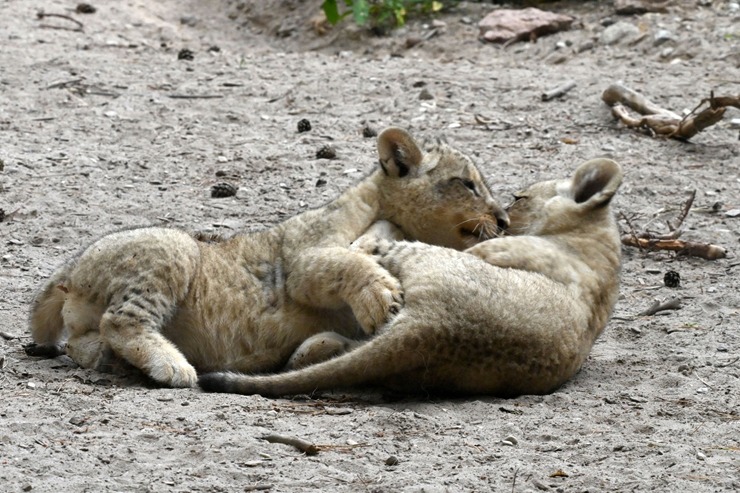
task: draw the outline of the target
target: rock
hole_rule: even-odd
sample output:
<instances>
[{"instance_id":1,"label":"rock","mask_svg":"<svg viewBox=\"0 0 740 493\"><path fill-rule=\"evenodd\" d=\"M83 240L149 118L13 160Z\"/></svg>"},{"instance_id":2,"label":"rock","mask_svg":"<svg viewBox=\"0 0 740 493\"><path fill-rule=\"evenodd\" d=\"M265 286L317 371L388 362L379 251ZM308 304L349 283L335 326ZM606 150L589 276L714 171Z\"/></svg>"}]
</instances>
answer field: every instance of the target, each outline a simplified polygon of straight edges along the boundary
<instances>
[{"instance_id":1,"label":"rock","mask_svg":"<svg viewBox=\"0 0 740 493\"><path fill-rule=\"evenodd\" d=\"M238 187L227 182L222 182L214 184L211 188L211 198L224 198L233 196L237 195Z\"/></svg>"},{"instance_id":2,"label":"rock","mask_svg":"<svg viewBox=\"0 0 740 493\"><path fill-rule=\"evenodd\" d=\"M177 59L179 60L183 60L190 61L194 60L194 52L191 50L187 48L183 48L178 52Z\"/></svg>"},{"instance_id":3,"label":"rock","mask_svg":"<svg viewBox=\"0 0 740 493\"><path fill-rule=\"evenodd\" d=\"M533 36L537 37L569 29L575 18L570 16L548 12L535 8L528 8L524 9L498 9L490 13L478 23L480 39L491 42L505 42L517 39L525 40Z\"/></svg>"},{"instance_id":4,"label":"rock","mask_svg":"<svg viewBox=\"0 0 740 493\"><path fill-rule=\"evenodd\" d=\"M675 39L671 32L663 29L655 33L654 38L654 46L658 46L668 41L671 41Z\"/></svg>"},{"instance_id":5,"label":"rock","mask_svg":"<svg viewBox=\"0 0 740 493\"><path fill-rule=\"evenodd\" d=\"M311 124L309 120L304 118L299 121L297 125L297 130L300 134L301 133L307 132L311 130Z\"/></svg>"},{"instance_id":6,"label":"rock","mask_svg":"<svg viewBox=\"0 0 740 493\"><path fill-rule=\"evenodd\" d=\"M614 3L616 13L620 15L638 15L650 12L666 12L670 0L615 0Z\"/></svg>"},{"instance_id":7,"label":"rock","mask_svg":"<svg viewBox=\"0 0 740 493\"><path fill-rule=\"evenodd\" d=\"M607 27L602 33L600 37L600 43L606 45L611 45L629 40L639 36L640 32L639 28L629 22L621 21Z\"/></svg>"},{"instance_id":8,"label":"rock","mask_svg":"<svg viewBox=\"0 0 740 493\"><path fill-rule=\"evenodd\" d=\"M316 159L336 159L337 155L335 148L332 146L327 144L318 149L316 153Z\"/></svg>"},{"instance_id":9,"label":"rock","mask_svg":"<svg viewBox=\"0 0 740 493\"><path fill-rule=\"evenodd\" d=\"M434 97L429 90L425 88L420 92L419 96L419 100L432 100L435 98Z\"/></svg>"}]
</instances>

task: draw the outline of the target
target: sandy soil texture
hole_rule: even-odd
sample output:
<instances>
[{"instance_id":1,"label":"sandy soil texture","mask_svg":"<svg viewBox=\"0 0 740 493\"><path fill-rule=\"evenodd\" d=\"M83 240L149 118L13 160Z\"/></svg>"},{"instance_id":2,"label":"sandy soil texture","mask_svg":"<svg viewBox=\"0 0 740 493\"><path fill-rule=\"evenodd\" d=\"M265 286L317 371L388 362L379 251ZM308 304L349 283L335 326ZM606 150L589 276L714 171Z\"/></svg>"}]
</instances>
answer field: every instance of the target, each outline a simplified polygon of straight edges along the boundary
<instances>
[{"instance_id":1,"label":"sandy soil texture","mask_svg":"<svg viewBox=\"0 0 740 493\"><path fill-rule=\"evenodd\" d=\"M736 1L672 1L667 13L617 17L610 2L553 3L547 7L578 17L572 30L506 47L478 42L476 23L493 6L468 2L439 17L444 25L418 20L386 37L377 38L352 27L316 35L318 1L229 2L225 0L97 1L95 14L75 13L75 1L1 0L0 5L0 199L0 381L0 490L9 492L322 491L420 492L499 491L608 492L638 491L707 493L740 490L740 286L736 253L740 231L740 161L736 110L689 143L651 137L616 124L599 94L618 79L675 112L693 108L704 97L740 93L740 15ZM453 400L391 396L376 392L332 392L294 400L202 394L198 390L159 389L136 377L118 377L80 369L65 357L47 360L26 357L28 303L38 285L65 259L102 234L125 227L154 224L217 232L258 230L330 199L375 164L374 139L363 137L364 128L401 125L418 135L443 135L476 158L503 202L529 181L566 175L580 161L607 154L621 162L627 174L615 206L635 227L664 233L692 190L698 192L682 238L715 243L728 249L728 258L714 261L625 248L622 291L615 315L580 374L555 394L506 400L485 397ZM301 438L319 445L319 453L308 457L294 448L259 439L270 432ZM561 99L542 102L541 93L571 79L578 85ZM235 198L211 198L209 187L224 180L240 187ZM654 302L680 298L682 309L637 316ZM327 143L337 148L337 160L316 159L316 151ZM680 288L663 286L666 271L679 272ZM627 23L615 41L604 33L615 22ZM309 119L312 131L297 133L298 120Z\"/></svg>"}]
</instances>

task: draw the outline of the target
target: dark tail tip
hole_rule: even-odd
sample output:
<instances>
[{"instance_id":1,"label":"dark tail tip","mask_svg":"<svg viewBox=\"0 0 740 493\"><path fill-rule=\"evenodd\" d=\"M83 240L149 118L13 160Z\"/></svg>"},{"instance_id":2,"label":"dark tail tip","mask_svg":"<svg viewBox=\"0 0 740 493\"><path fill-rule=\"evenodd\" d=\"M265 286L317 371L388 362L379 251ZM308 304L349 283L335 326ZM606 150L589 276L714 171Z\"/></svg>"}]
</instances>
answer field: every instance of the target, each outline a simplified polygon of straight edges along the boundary
<instances>
[{"instance_id":1,"label":"dark tail tip","mask_svg":"<svg viewBox=\"0 0 740 493\"><path fill-rule=\"evenodd\" d=\"M198 380L198 384L201 389L206 392L214 392L227 393L232 392L228 373L215 372L213 373L208 373L200 375Z\"/></svg>"}]
</instances>

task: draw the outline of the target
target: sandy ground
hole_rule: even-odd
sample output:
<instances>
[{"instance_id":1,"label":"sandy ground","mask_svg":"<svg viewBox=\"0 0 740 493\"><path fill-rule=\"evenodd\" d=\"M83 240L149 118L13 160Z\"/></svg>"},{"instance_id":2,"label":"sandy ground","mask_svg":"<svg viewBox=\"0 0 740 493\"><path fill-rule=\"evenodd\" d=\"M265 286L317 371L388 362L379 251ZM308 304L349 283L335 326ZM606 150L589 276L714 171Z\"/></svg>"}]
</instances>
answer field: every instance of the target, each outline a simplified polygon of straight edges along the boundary
<instances>
[{"instance_id":1,"label":"sandy ground","mask_svg":"<svg viewBox=\"0 0 740 493\"><path fill-rule=\"evenodd\" d=\"M732 1L676 1L667 13L617 19L609 1L550 5L580 19L574 30L506 48L478 43L475 24L491 5L465 4L440 18L447 24L422 44L406 50L406 40L431 34L424 20L385 38L373 38L352 27L317 37L309 23L318 2L229 2L214 0L96 2L96 14L74 14L75 1L1 0L0 29L0 209L0 332L0 430L0 490L9 492L194 491L404 491L711 492L740 490L740 365L738 247L740 220L724 213L740 207L740 147L731 109L724 121L687 143L648 137L617 125L599 96L608 84L619 79L673 110L690 109L710 94L738 94L740 86L740 14ZM374 140L361 135L364 124L379 129L394 123L421 135L443 135L477 158L501 200L532 180L565 176L579 161L606 154L622 162L627 178L615 205L638 227L664 232L692 189L698 191L694 208L685 222L684 238L726 246L729 258L713 261L625 249L622 294L613 319L579 375L553 395L505 400L485 397L455 400L412 398L367 392L334 392L296 400L202 394L199 390L158 389L137 377L120 377L79 369L65 357L47 360L26 357L27 311L34 290L62 260L104 233L129 226L155 224L218 232L260 229L331 198L374 164ZM599 41L609 19L637 26L637 38L609 46ZM306 456L291 447L259 440L274 431L320 444L319 455ZM561 100L541 102L540 93L571 78L578 86ZM656 301L679 297L683 308L650 316L635 316ZM241 187L235 198L211 199L210 186L224 180ZM70 15L84 24L84 32L44 26L75 27L68 19L36 16L41 11ZM337 147L338 160L316 160L315 151L327 142ZM681 288L663 287L663 276L668 269L680 273ZM296 123L309 118L314 130L298 135ZM654 36L664 29L674 38L658 45ZM194 52L194 60L177 60L184 47Z\"/></svg>"}]
</instances>

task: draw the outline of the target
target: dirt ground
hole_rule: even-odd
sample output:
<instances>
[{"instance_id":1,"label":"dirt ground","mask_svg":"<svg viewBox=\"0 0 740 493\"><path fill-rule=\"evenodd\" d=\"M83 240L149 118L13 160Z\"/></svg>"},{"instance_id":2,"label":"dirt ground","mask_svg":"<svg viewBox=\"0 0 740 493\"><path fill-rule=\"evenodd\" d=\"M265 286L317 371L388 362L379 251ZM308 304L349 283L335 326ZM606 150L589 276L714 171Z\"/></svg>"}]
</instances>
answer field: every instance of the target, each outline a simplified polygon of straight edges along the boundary
<instances>
[{"instance_id":1,"label":"dirt ground","mask_svg":"<svg viewBox=\"0 0 740 493\"><path fill-rule=\"evenodd\" d=\"M478 42L476 23L493 5L467 2L437 18L446 24L434 27L429 19L415 21L386 37L375 37L350 26L318 36L313 21L320 2L193 0L95 2L95 14L74 13L75 1L1 0L0 5L0 206L5 216L0 225L0 407L0 490L9 492L320 491L422 492L495 491L611 492L644 491L703 493L740 490L740 287L737 256L740 222L731 211L740 208L740 141L731 120L740 114L731 108L723 121L686 143L654 138L617 125L599 94L618 79L674 111L693 108L703 97L740 93L740 12L736 1L673 1L667 13L617 17L610 1L546 4L579 20L572 30L506 47ZM398 124L421 136L443 135L476 158L503 202L528 181L564 176L583 160L608 154L623 164L627 175L615 205L637 228L665 232L691 191L698 191L682 237L727 247L727 259L712 261L625 248L621 297L611 322L580 373L555 394L506 400L484 397L455 400L393 396L372 392L333 392L295 400L204 394L197 390L159 389L136 377L119 377L80 369L64 357L48 360L26 357L22 347L29 342L26 314L34 291L59 263L100 235L123 227L152 224L224 233L258 230L329 199L361 176L375 161L374 139L362 137L365 124L376 129ZM259 438L272 432L303 438L321 446L315 457ZM606 25L617 20L637 27L632 36L607 46L602 37ZM636 316L654 302L678 297L683 308L650 316ZM540 93L572 78L578 86L562 99L542 102ZM210 186L224 180L240 186L236 198L210 198ZM325 144L336 146L337 160L315 159L316 151ZM662 278L669 269L680 273L680 288L665 288ZM311 132L297 134L296 123L305 117L313 125ZM60 17L36 16L39 11L69 15L85 27ZM177 59L184 49L192 50L193 60Z\"/></svg>"}]
</instances>

